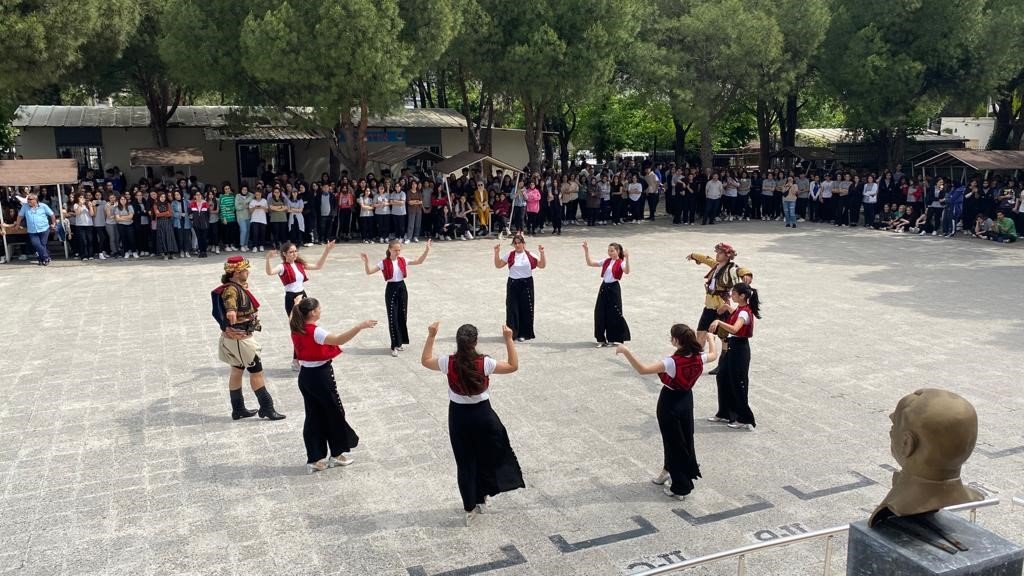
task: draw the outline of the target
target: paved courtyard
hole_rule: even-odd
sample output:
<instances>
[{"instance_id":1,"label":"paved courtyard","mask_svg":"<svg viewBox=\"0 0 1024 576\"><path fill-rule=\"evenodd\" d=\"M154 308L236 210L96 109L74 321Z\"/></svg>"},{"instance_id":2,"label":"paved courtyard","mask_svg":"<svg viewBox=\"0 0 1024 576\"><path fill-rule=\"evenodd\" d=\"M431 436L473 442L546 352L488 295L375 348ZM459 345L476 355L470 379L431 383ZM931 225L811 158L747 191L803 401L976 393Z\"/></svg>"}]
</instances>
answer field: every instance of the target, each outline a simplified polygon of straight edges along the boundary
<instances>
[{"instance_id":1,"label":"paved courtyard","mask_svg":"<svg viewBox=\"0 0 1024 576\"><path fill-rule=\"evenodd\" d=\"M379 575L621 575L746 544L864 519L889 486L888 414L902 395L924 386L948 387L972 400L982 421L978 448L964 470L965 478L1005 501L978 514L982 525L1024 543L1024 511L1010 511L1009 496L1024 494L1024 408L1020 372L1024 336L1020 302L1024 257L1022 248L803 225L796 231L761 223L675 228L662 223L582 230L570 227L562 238L543 237L550 265L537 273L537 340L520 346L520 372L493 380L493 406L506 424L528 488L498 497L473 529L464 528L447 431L447 399L443 380L417 362L428 322L441 319L440 351L454 349L454 329L468 321L480 326L482 350L501 357L505 272L492 268L492 240L438 243L423 266L410 270L410 348L398 360L389 356L382 279L364 275L358 253L381 257L384 246L340 245L307 289L325 306L321 325L343 329L366 317L383 324L358 336L335 363L341 397L361 441L352 466L306 476L301 430L303 420L279 282L262 274L258 259L250 284L262 304L264 363L282 421L230 421L225 367L217 361L208 293L217 283L225 254L205 260L57 263L46 269L23 265L0 266L0 343L0 572L23 576L220 574ZM608 241L621 241L630 252L634 271L623 282L624 307L638 355L650 361L670 353L667 328L674 322L695 323L702 310L702 268L683 259L726 239L739 250L739 262L754 269L765 312L752 344L751 401L759 426L752 434L706 423L715 403L713 377L705 376L696 386L696 448L704 477L686 502L669 501L648 479L661 467L661 444L655 419L658 379L638 376L611 350L592 347L592 315L600 274L584 264L580 243L585 238L599 255ZM750 559L751 574L818 574L823 544L818 541ZM691 573L724 574L736 567L729 563ZM834 573L842 572L846 549L840 547ZM406 247L416 257L423 244Z\"/></svg>"}]
</instances>

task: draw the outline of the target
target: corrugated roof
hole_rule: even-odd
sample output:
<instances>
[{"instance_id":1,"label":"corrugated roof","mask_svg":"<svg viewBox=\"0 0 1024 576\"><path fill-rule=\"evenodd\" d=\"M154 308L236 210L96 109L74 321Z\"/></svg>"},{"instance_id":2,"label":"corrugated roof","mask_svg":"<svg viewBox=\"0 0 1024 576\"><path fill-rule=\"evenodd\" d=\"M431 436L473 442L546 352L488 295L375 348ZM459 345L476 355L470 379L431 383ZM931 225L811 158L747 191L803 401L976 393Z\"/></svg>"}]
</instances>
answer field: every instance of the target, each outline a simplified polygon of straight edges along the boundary
<instances>
[{"instance_id":1,"label":"corrugated roof","mask_svg":"<svg viewBox=\"0 0 1024 576\"><path fill-rule=\"evenodd\" d=\"M949 150L918 164L918 166L965 166L978 171L993 170L1015 170L1024 169L1024 151L1014 150L994 150L986 151L959 149L957 150Z\"/></svg>"},{"instance_id":2,"label":"corrugated roof","mask_svg":"<svg viewBox=\"0 0 1024 576\"><path fill-rule=\"evenodd\" d=\"M204 162L204 156L201 150L197 148L182 148L178 149L168 148L147 148L143 149L130 149L129 154L131 167L150 166L184 166L199 165Z\"/></svg>"},{"instance_id":3,"label":"corrugated roof","mask_svg":"<svg viewBox=\"0 0 1024 576\"><path fill-rule=\"evenodd\" d=\"M101 106L50 106L28 105L17 108L13 123L15 127L100 127L141 128L148 127L150 118L148 109L143 106L113 107ZM396 113L369 119L368 126L375 128L465 128L465 118L455 110L434 108L402 109ZM226 118L230 113L257 110L238 107L214 106L179 106L169 122L169 126L213 128L223 127L228 123ZM270 125L282 127L288 124L283 121L267 121Z\"/></svg>"},{"instance_id":4,"label":"corrugated roof","mask_svg":"<svg viewBox=\"0 0 1024 576\"><path fill-rule=\"evenodd\" d=\"M310 130L292 127L280 127L257 126L242 128L237 132L224 128L204 128L205 139L209 141L236 140L318 140L330 138L330 135L316 130Z\"/></svg>"},{"instance_id":5,"label":"corrugated roof","mask_svg":"<svg viewBox=\"0 0 1024 576\"><path fill-rule=\"evenodd\" d=\"M446 174L451 174L478 163L490 164L506 170L517 172L523 171L507 163L481 153L477 153L469 151L464 151L433 165L433 170L439 173Z\"/></svg>"},{"instance_id":6,"label":"corrugated roof","mask_svg":"<svg viewBox=\"0 0 1024 576\"><path fill-rule=\"evenodd\" d=\"M0 160L0 186L37 186L63 184L70 184L78 182L78 168L77 161L73 159L42 159L28 160L21 159L17 160Z\"/></svg>"},{"instance_id":7,"label":"corrugated roof","mask_svg":"<svg viewBox=\"0 0 1024 576\"><path fill-rule=\"evenodd\" d=\"M430 160L436 162L444 160L443 156L436 154L425 148L415 147L409 147L399 144L386 146L381 148L368 155L368 160L382 164L387 166L391 166L411 160Z\"/></svg>"},{"instance_id":8,"label":"corrugated roof","mask_svg":"<svg viewBox=\"0 0 1024 576\"><path fill-rule=\"evenodd\" d=\"M797 138L802 137L822 141L830 144L841 142L856 142L862 140L858 131L844 128L813 128L811 129L796 129ZM945 141L957 141L966 140L966 138L950 134L935 134L925 133L923 134L913 134L908 137L912 140L922 142Z\"/></svg>"}]
</instances>

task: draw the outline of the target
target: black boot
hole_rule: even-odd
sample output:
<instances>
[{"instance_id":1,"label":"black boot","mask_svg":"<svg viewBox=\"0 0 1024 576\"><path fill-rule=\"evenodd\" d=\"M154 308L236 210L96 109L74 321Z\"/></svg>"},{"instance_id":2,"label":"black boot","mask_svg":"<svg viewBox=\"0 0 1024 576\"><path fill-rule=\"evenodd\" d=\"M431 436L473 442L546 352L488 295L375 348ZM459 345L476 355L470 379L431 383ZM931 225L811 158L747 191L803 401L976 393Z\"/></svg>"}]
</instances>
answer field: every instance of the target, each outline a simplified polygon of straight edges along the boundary
<instances>
[{"instance_id":1,"label":"black boot","mask_svg":"<svg viewBox=\"0 0 1024 576\"><path fill-rule=\"evenodd\" d=\"M260 406L258 412L259 418L266 418L270 420L280 420L285 418L285 415L278 413L274 408L273 399L265 387L254 391Z\"/></svg>"},{"instance_id":2,"label":"black boot","mask_svg":"<svg viewBox=\"0 0 1024 576\"><path fill-rule=\"evenodd\" d=\"M232 419L237 420L254 416L257 414L257 410L248 410L245 406L242 392L239 388L238 390L229 390L232 409Z\"/></svg>"}]
</instances>

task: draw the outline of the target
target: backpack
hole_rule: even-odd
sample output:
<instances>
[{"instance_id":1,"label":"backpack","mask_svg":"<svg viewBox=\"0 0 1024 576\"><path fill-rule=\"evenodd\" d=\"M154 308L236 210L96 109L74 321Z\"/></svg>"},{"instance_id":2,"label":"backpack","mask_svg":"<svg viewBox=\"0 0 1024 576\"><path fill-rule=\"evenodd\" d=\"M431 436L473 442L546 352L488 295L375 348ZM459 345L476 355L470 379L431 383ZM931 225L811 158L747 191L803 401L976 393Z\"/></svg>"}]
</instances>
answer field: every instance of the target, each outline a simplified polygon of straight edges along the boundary
<instances>
[{"instance_id":1,"label":"backpack","mask_svg":"<svg viewBox=\"0 0 1024 576\"><path fill-rule=\"evenodd\" d=\"M211 314L219 326L221 331L226 330L229 325L223 300L221 296L227 284L221 284L211 292L211 301L212 307ZM240 292L244 303L248 297L247 290L236 284L240 288Z\"/></svg>"}]
</instances>

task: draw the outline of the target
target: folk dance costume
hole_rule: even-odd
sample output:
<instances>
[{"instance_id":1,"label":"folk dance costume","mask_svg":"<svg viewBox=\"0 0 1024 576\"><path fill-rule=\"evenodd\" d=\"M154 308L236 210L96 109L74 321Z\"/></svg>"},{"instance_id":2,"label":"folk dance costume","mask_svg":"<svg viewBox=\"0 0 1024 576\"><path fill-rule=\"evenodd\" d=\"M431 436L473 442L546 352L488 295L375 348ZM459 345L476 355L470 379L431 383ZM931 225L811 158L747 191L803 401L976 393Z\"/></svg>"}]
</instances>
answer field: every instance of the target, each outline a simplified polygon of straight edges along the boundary
<instances>
[{"instance_id":1,"label":"folk dance costume","mask_svg":"<svg viewBox=\"0 0 1024 576\"><path fill-rule=\"evenodd\" d=\"M599 344L608 343L622 343L630 340L630 333L628 325L623 315L621 292L619 282L623 274L623 259L606 258L602 265L602 281L595 308L594 324L595 328L595 338Z\"/></svg>"},{"instance_id":2,"label":"folk dance costume","mask_svg":"<svg viewBox=\"0 0 1024 576\"><path fill-rule=\"evenodd\" d=\"M539 260L528 251L518 252L512 250L506 259L509 272L506 291L506 324L513 332L513 338L520 340L533 340L536 336L534 330L534 293L533 270L537 268Z\"/></svg>"},{"instance_id":3,"label":"folk dance costume","mask_svg":"<svg viewBox=\"0 0 1024 576\"><path fill-rule=\"evenodd\" d=\"M382 271L386 284L385 297L391 350L397 350L410 342L408 333L407 322L408 294L404 280L408 274L407 262L404 257L399 256L395 259L384 259L378 263L378 268Z\"/></svg>"},{"instance_id":4,"label":"folk dance costume","mask_svg":"<svg viewBox=\"0 0 1024 576\"><path fill-rule=\"evenodd\" d=\"M309 281L304 264L297 261L290 263L283 263L276 266L273 270L279 277L285 289L285 298L284 303L286 314L290 316L296 299L300 296L304 297L308 296L304 290L304 283Z\"/></svg>"},{"instance_id":5,"label":"folk dance costume","mask_svg":"<svg viewBox=\"0 0 1024 576\"><path fill-rule=\"evenodd\" d=\"M731 260L720 264L714 257L692 252L689 258L710 268L709 272L705 275L705 307L699 320L697 330L705 333L713 321L717 319L724 320L728 317L728 313L719 314L718 309L729 301L731 288L740 282L742 277L753 273L748 269L740 267ZM724 247L728 252L732 252L732 248L721 244L717 247ZM724 337L725 333L720 331L720 336Z\"/></svg>"},{"instance_id":6,"label":"folk dance costume","mask_svg":"<svg viewBox=\"0 0 1024 576\"><path fill-rule=\"evenodd\" d=\"M715 417L721 421L727 420L731 424L747 425L751 428L756 426L755 418L748 404L750 352L749 340L753 335L755 316L749 306L740 306L729 315L727 322L733 326L741 317L745 323L734 335L729 335L727 341L728 351L724 353L720 362L720 369L717 375L718 407Z\"/></svg>"},{"instance_id":7,"label":"folk dance costume","mask_svg":"<svg viewBox=\"0 0 1024 576\"><path fill-rule=\"evenodd\" d=\"M358 445L359 437L347 422L344 408L338 394L332 360L343 352L340 346L325 344L329 331L308 322L304 327L304 333L293 332L291 336L296 354L301 366L298 377L298 386L303 398L306 416L303 427L303 437L309 465L313 465L330 456L327 466L343 465L349 462L343 455Z\"/></svg>"},{"instance_id":8,"label":"folk dance costume","mask_svg":"<svg viewBox=\"0 0 1024 576\"><path fill-rule=\"evenodd\" d=\"M701 477L695 453L694 440L694 409L692 389L701 375L707 358L707 353L684 355L675 354L662 360L665 371L657 375L663 384L657 406L657 418L662 438L664 451L664 460L663 469L669 472L671 483L671 494L682 496L689 494L694 488L693 480Z\"/></svg>"},{"instance_id":9,"label":"folk dance costume","mask_svg":"<svg viewBox=\"0 0 1024 576\"><path fill-rule=\"evenodd\" d=\"M447 376L449 404L448 424L450 439L457 466L457 480L465 512L469 513L485 502L487 497L525 487L521 469L515 454L511 447L507 431L489 402L489 375L493 373L498 363L493 358L481 356L476 359L475 369L483 374L483 390L478 394L472 395L461 385L455 367L456 357L445 355L438 358L439 371Z\"/></svg>"}]
</instances>

